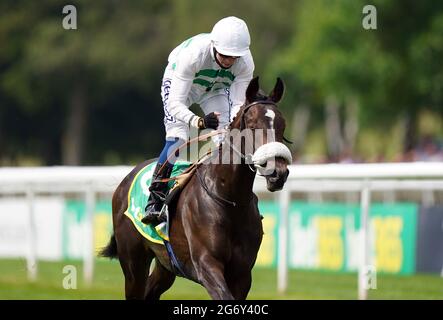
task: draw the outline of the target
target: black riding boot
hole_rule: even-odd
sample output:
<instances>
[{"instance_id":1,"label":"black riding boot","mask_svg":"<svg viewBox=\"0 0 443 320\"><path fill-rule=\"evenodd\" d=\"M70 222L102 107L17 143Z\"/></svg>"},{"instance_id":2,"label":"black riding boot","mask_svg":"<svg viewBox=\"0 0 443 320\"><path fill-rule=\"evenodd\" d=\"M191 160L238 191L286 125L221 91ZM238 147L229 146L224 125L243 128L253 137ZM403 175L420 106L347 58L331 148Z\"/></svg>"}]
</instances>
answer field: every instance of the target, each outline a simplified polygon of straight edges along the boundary
<instances>
[{"instance_id":1,"label":"black riding boot","mask_svg":"<svg viewBox=\"0 0 443 320\"><path fill-rule=\"evenodd\" d=\"M174 166L169 163L164 166L163 170L159 173L159 171L163 164L157 163L153 174L151 186L149 188L150 192L150 196L147 205L145 209L145 215L141 221L145 224L149 224L153 223L157 224L161 222L160 212L163 206L163 202L166 196L168 189L168 182L154 182L157 180L166 179L170 177L173 167Z\"/></svg>"}]
</instances>

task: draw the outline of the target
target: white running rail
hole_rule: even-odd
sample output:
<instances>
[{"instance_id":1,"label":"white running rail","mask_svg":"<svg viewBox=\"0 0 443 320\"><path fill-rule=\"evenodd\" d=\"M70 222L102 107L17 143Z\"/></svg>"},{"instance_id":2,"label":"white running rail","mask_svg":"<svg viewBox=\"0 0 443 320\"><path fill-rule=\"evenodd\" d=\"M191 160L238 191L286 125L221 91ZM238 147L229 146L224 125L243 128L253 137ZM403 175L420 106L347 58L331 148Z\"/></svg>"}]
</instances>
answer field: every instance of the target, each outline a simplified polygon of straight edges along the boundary
<instances>
[{"instance_id":1,"label":"white running rail","mask_svg":"<svg viewBox=\"0 0 443 320\"><path fill-rule=\"evenodd\" d=\"M282 293L286 292L288 281L288 212L292 192L320 193L329 192L360 192L362 227L364 231L360 251L365 253L360 264L358 298L367 299L367 291L365 287L365 268L369 264L368 255L370 251L368 239L368 214L370 207L372 191L414 190L425 191L443 190L443 162L417 162L415 163L341 164L309 165L291 165L288 180L283 190L275 194L280 206L279 245L278 277L277 282L278 291ZM0 168L0 196L18 195L27 200L29 211L29 249L26 257L28 269L28 277L35 280L37 263L34 239L34 197L40 193L59 194L74 193L83 194L87 208L87 218L90 224L87 231L83 259L84 277L87 284L92 281L94 266L92 213L97 193L112 193L124 177L132 170L132 166L98 167L62 167L52 167ZM253 190L259 194L267 192L265 178L257 177Z\"/></svg>"}]
</instances>

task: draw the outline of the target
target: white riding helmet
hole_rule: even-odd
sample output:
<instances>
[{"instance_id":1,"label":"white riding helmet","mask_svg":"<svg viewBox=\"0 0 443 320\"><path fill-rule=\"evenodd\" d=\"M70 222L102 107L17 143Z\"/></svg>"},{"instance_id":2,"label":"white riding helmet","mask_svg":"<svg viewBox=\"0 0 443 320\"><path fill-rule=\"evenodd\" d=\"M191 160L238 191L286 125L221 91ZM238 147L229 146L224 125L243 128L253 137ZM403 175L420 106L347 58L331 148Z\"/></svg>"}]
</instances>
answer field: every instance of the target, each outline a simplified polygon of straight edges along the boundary
<instances>
[{"instance_id":1,"label":"white riding helmet","mask_svg":"<svg viewBox=\"0 0 443 320\"><path fill-rule=\"evenodd\" d=\"M250 39L250 35L246 24L243 20L233 16L231 16L222 19L215 24L211 33L211 39L216 50L222 55L238 57L246 55L249 51Z\"/></svg>"}]
</instances>

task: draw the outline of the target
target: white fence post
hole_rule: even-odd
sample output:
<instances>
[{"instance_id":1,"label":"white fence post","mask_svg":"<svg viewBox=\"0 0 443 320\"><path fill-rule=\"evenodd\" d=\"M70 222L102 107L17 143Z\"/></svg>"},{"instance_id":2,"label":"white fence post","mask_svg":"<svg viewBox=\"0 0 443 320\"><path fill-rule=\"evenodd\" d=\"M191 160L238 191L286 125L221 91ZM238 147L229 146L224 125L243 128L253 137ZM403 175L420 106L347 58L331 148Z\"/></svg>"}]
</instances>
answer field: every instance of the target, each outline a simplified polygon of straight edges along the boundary
<instances>
[{"instance_id":1,"label":"white fence post","mask_svg":"<svg viewBox=\"0 0 443 320\"><path fill-rule=\"evenodd\" d=\"M288 275L288 227L289 229L288 222L289 209L290 195L290 190L284 188L279 194L280 219L279 224L279 238L278 252L277 287L279 293L283 294L287 291Z\"/></svg>"},{"instance_id":2,"label":"white fence post","mask_svg":"<svg viewBox=\"0 0 443 320\"><path fill-rule=\"evenodd\" d=\"M370 181L367 179L365 179L362 184L361 199L361 242L360 261L358 275L358 299L363 300L367 300L368 280L367 273L370 262L370 256L371 252L370 243L369 226L370 222L369 218L370 204Z\"/></svg>"},{"instance_id":3,"label":"white fence post","mask_svg":"<svg viewBox=\"0 0 443 320\"><path fill-rule=\"evenodd\" d=\"M37 254L36 250L37 246L36 242L37 238L36 236L35 213L34 201L35 195L33 190L29 186L26 191L26 197L28 205L28 212L29 216L28 225L28 247L26 260L27 262L27 270L28 278L31 282L36 280L38 267L36 258Z\"/></svg>"},{"instance_id":4,"label":"white fence post","mask_svg":"<svg viewBox=\"0 0 443 320\"><path fill-rule=\"evenodd\" d=\"M93 225L94 221L93 217L95 208L95 193L91 184L87 189L85 194L86 212L84 229L85 235L83 245L83 255L84 263L83 261L84 280L87 285L90 285L92 282L94 270L94 234Z\"/></svg>"}]
</instances>

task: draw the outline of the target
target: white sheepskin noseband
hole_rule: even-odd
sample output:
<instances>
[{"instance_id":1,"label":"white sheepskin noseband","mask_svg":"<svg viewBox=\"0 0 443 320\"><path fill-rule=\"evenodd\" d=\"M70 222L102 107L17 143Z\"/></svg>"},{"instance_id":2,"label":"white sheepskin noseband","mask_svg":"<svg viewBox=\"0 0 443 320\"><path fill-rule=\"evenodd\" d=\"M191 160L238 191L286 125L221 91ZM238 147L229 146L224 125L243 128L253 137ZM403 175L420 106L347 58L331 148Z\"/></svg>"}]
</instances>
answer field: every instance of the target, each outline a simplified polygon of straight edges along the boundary
<instances>
[{"instance_id":1,"label":"white sheepskin noseband","mask_svg":"<svg viewBox=\"0 0 443 320\"><path fill-rule=\"evenodd\" d=\"M261 165L265 163L270 159L278 157L282 157L286 160L288 164L292 164L292 156L290 151L287 146L282 143L278 142L270 142L259 147L252 156L252 160L255 166Z\"/></svg>"}]
</instances>

